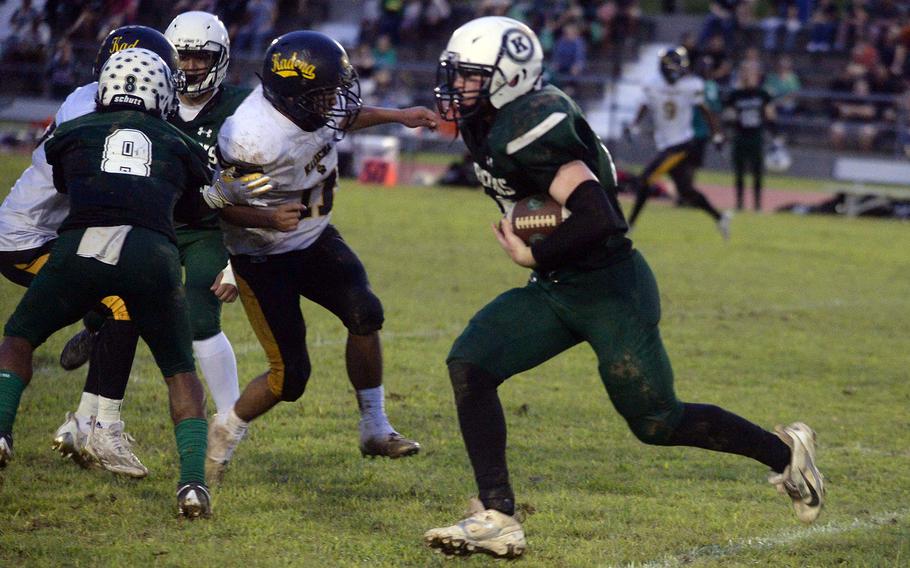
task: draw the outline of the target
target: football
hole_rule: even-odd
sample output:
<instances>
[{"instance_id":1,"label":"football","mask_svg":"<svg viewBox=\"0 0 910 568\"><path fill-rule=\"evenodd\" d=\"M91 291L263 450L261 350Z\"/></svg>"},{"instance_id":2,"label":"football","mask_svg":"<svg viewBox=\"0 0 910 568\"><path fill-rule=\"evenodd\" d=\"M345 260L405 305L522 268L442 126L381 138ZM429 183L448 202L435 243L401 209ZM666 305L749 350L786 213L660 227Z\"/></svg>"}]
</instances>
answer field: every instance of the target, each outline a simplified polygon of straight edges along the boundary
<instances>
[{"instance_id":1,"label":"football","mask_svg":"<svg viewBox=\"0 0 910 568\"><path fill-rule=\"evenodd\" d=\"M551 234L571 213L547 194L542 194L527 197L517 202L507 216L512 226L513 232L527 244L531 245Z\"/></svg>"}]
</instances>

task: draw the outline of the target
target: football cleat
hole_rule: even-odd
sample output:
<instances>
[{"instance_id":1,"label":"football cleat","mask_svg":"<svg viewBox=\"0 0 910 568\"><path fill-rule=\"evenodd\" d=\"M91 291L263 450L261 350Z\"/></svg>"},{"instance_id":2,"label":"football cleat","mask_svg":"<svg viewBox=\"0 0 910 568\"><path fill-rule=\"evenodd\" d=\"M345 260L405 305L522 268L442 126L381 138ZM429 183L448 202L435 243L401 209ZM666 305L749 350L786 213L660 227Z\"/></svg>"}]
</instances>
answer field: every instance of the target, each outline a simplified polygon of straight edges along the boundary
<instances>
[{"instance_id":1,"label":"football cleat","mask_svg":"<svg viewBox=\"0 0 910 568\"><path fill-rule=\"evenodd\" d=\"M211 495L206 485L196 482L191 482L179 486L177 491L178 511L179 515L191 520L198 518L208 518L212 516Z\"/></svg>"},{"instance_id":2,"label":"football cleat","mask_svg":"<svg viewBox=\"0 0 910 568\"><path fill-rule=\"evenodd\" d=\"M86 453L85 448L88 436L79 426L78 421L73 412L67 412L65 421L56 431L53 440L52 448L60 453L64 459L71 459L80 466L86 468L91 466L93 461L90 455Z\"/></svg>"},{"instance_id":3,"label":"football cleat","mask_svg":"<svg viewBox=\"0 0 910 568\"><path fill-rule=\"evenodd\" d=\"M13 452L13 441L11 432L10 433L0 435L0 469L5 468L12 458Z\"/></svg>"},{"instance_id":4,"label":"football cleat","mask_svg":"<svg viewBox=\"0 0 910 568\"><path fill-rule=\"evenodd\" d=\"M526 540L521 524L513 517L493 509L485 509L479 499L472 497L468 513L468 517L451 526L432 529L424 534L425 544L447 556L465 556L477 553L487 554L499 558L516 558L522 555L526 549Z\"/></svg>"},{"instance_id":5,"label":"football cleat","mask_svg":"<svg viewBox=\"0 0 910 568\"><path fill-rule=\"evenodd\" d=\"M721 218L717 220L716 225L718 230L725 241L729 241L730 237L730 227L733 217L733 212L727 211L722 214Z\"/></svg>"},{"instance_id":6,"label":"football cleat","mask_svg":"<svg viewBox=\"0 0 910 568\"><path fill-rule=\"evenodd\" d=\"M61 367L65 370L69 371L74 370L82 366L89 360L94 342L97 336L97 332L92 332L87 329L83 329L71 338L65 345L61 353L59 361Z\"/></svg>"},{"instance_id":7,"label":"football cleat","mask_svg":"<svg viewBox=\"0 0 910 568\"><path fill-rule=\"evenodd\" d=\"M208 431L207 448L205 467L206 480L210 484L216 484L221 482L228 465L238 445L246 435L247 427L245 426L237 432L225 424L221 423L217 415L211 419Z\"/></svg>"},{"instance_id":8,"label":"football cleat","mask_svg":"<svg viewBox=\"0 0 910 568\"><path fill-rule=\"evenodd\" d=\"M371 437L361 442L360 446L360 450L363 457L387 457L393 459L414 455L420 452L421 446L417 441L411 440L404 437L400 434L394 431L388 434Z\"/></svg>"},{"instance_id":9,"label":"football cleat","mask_svg":"<svg viewBox=\"0 0 910 568\"><path fill-rule=\"evenodd\" d=\"M786 493L792 500L796 514L800 521L809 524L816 520L824 504L826 491L823 477L815 465L815 450L816 434L809 426L801 422L795 422L785 427L777 426L774 431L791 450L791 462L782 473L770 475L769 480L781 493Z\"/></svg>"},{"instance_id":10,"label":"football cleat","mask_svg":"<svg viewBox=\"0 0 910 568\"><path fill-rule=\"evenodd\" d=\"M135 478L143 478L147 476L149 471L131 450L132 437L123 432L124 422L117 421L104 428L95 424L88 436L85 446L85 453L90 456L101 468L116 474L120 474Z\"/></svg>"}]
</instances>

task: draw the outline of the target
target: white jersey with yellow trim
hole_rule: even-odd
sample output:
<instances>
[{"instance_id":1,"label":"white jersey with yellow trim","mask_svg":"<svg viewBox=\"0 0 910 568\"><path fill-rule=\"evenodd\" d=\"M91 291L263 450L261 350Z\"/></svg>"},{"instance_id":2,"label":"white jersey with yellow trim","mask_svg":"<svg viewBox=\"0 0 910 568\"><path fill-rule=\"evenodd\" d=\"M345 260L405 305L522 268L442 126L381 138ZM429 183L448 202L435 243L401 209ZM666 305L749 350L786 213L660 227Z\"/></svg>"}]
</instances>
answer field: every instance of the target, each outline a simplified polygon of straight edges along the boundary
<instances>
[{"instance_id":1,"label":"white jersey with yellow trim","mask_svg":"<svg viewBox=\"0 0 910 568\"><path fill-rule=\"evenodd\" d=\"M645 100L651 113L654 125L654 140L659 151L689 141L694 137L693 120L694 106L704 103L704 83L701 78L691 75L684 76L673 84L669 83L659 74L655 80L644 87Z\"/></svg>"},{"instance_id":2,"label":"white jersey with yellow trim","mask_svg":"<svg viewBox=\"0 0 910 568\"><path fill-rule=\"evenodd\" d=\"M271 178L272 190L258 197L240 194L227 196L233 204L274 207L286 203L303 203L308 206L294 232L284 232L270 229L244 228L222 223L226 247L232 254L259 255L277 254L307 248L317 239L329 224L336 184L336 170L338 159L334 129L322 128L314 132L304 131L275 109L265 97L261 86L256 88L224 123L218 137L218 148L224 163L245 166L255 166Z\"/></svg>"},{"instance_id":3,"label":"white jersey with yellow trim","mask_svg":"<svg viewBox=\"0 0 910 568\"><path fill-rule=\"evenodd\" d=\"M0 207L0 251L23 251L37 248L56 237L58 228L69 212L69 197L57 192L53 184L52 169L46 160L43 140L32 153L31 165L23 172ZM97 81L74 89L56 113L54 121L48 131L65 122L93 112L95 108L95 96L97 92Z\"/></svg>"}]
</instances>

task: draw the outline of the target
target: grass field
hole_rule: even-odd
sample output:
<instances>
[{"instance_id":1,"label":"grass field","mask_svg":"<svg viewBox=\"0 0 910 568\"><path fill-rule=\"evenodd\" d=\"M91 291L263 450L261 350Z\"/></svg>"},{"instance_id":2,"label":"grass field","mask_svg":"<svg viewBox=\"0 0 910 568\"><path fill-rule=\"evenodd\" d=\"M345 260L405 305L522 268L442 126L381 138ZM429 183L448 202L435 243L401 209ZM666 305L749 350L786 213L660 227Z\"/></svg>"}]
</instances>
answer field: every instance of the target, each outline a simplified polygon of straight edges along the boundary
<instances>
[{"instance_id":1,"label":"grass field","mask_svg":"<svg viewBox=\"0 0 910 568\"><path fill-rule=\"evenodd\" d=\"M907 345L910 334L910 264L906 224L888 221L743 214L734 219L732 242L724 244L703 213L654 205L646 211L635 237L661 284L664 313L662 331L675 368L678 393L683 400L716 403L767 427L801 418L819 431L821 468L829 482L828 506L814 527L797 522L788 501L765 482L766 468L751 460L692 449L647 447L637 442L611 406L599 382L592 353L584 345L506 383L501 390L509 424L511 469L531 548L522 566L910 566L910 388ZM176 453L164 386L146 348L140 347L123 414L151 476L139 482L79 469L50 450L51 437L66 411L75 408L84 378L83 372L64 373L56 364L59 349L76 327L61 331L37 351L35 379L23 397L16 429L16 459L0 476L0 566L446 566L491 564L487 557L447 561L421 546L423 530L458 520L474 487L457 427L443 357L470 315L504 289L524 283L526 272L508 262L487 228L497 210L480 192L423 188L374 189L344 180L333 219L365 263L387 312L384 333L388 411L396 427L425 444L422 455L399 461L363 460L357 450L357 409L344 369L342 326L320 307L305 304L314 372L305 396L298 403L281 405L254 424L236 456L224 485L214 490L215 519L191 523L175 518ZM243 384L265 368L265 359L238 304L224 309L224 327L236 350ZM0 283L0 313L7 318L23 292L5 280ZM0 161L0 187L8 188L27 161L7 158Z\"/></svg>"}]
</instances>

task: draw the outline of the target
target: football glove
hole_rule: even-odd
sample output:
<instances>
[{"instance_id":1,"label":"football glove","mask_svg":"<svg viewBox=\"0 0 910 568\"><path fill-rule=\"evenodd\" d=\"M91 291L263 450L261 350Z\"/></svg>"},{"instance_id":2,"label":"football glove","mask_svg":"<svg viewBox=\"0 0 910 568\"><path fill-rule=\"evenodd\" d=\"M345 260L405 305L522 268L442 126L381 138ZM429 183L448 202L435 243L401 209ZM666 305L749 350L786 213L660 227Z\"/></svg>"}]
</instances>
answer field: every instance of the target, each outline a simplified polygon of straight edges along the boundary
<instances>
[{"instance_id":1,"label":"football glove","mask_svg":"<svg viewBox=\"0 0 910 568\"><path fill-rule=\"evenodd\" d=\"M219 171L215 183L223 186L221 190L222 194L230 195L235 194L243 195L247 193L252 196L257 196L265 193L273 189L270 177L261 172L244 173L234 166L230 166Z\"/></svg>"},{"instance_id":2,"label":"football glove","mask_svg":"<svg viewBox=\"0 0 910 568\"><path fill-rule=\"evenodd\" d=\"M215 185L205 185L200 190L201 195L207 206L213 209L220 209L232 204L228 198L222 194L216 183Z\"/></svg>"},{"instance_id":3,"label":"football glove","mask_svg":"<svg viewBox=\"0 0 910 568\"><path fill-rule=\"evenodd\" d=\"M217 170L214 184L203 188L202 195L209 207L217 209L234 204L233 197L255 197L271 191L273 187L270 177L261 172L241 173L233 166Z\"/></svg>"}]
</instances>

